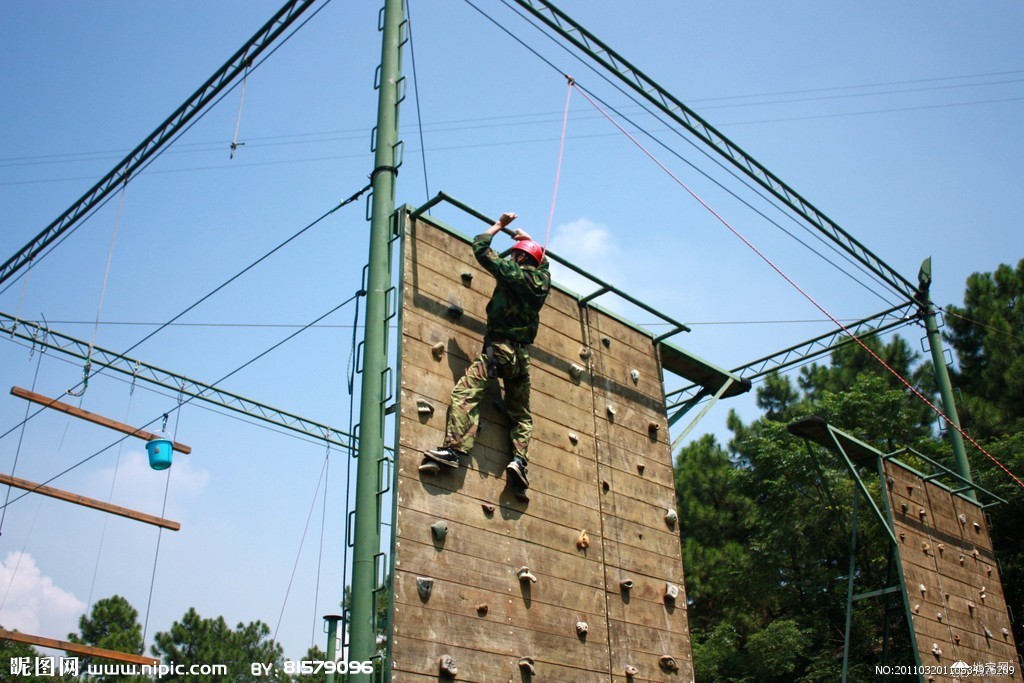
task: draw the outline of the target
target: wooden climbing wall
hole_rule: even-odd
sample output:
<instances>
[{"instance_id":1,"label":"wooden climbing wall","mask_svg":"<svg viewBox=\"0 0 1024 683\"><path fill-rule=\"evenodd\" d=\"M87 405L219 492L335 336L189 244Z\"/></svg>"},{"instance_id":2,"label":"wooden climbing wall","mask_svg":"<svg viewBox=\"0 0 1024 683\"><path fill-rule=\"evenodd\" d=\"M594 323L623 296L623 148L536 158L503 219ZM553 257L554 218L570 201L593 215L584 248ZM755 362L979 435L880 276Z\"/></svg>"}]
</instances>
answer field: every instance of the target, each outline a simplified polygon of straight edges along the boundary
<instances>
[{"instance_id":1,"label":"wooden climbing wall","mask_svg":"<svg viewBox=\"0 0 1024 683\"><path fill-rule=\"evenodd\" d=\"M979 665L987 670L963 678L980 683L1020 681L1020 668L1001 581L985 517L980 507L891 459L886 459L884 465L891 509L899 544L899 553L913 626L922 665L950 667L959 662L972 666ZM1017 674L1000 673L1000 664L1012 666ZM934 681L953 681L954 677L935 674Z\"/></svg>"},{"instance_id":2,"label":"wooden climbing wall","mask_svg":"<svg viewBox=\"0 0 1024 683\"><path fill-rule=\"evenodd\" d=\"M441 444L450 391L481 346L493 278L476 263L467 239L420 219L405 225L401 319L399 452L397 457L391 681L452 680L439 674L439 659L449 655L459 670L453 680L486 683L510 681L693 681L680 541L674 518L674 488L661 372L651 337L600 310L579 306L575 297L554 287L542 314L540 335L531 349L534 429L531 451L529 502L520 501L505 485L504 466L509 462L508 425L495 393L483 402L477 444L461 468L434 475L420 474L421 451ZM538 581L520 581L516 572L526 566ZM520 667L521 658L532 658L534 675ZM665 598L669 583L680 591L674 600ZM431 531L438 524L448 527L442 539ZM579 544L584 531L589 545Z\"/></svg>"}]
</instances>

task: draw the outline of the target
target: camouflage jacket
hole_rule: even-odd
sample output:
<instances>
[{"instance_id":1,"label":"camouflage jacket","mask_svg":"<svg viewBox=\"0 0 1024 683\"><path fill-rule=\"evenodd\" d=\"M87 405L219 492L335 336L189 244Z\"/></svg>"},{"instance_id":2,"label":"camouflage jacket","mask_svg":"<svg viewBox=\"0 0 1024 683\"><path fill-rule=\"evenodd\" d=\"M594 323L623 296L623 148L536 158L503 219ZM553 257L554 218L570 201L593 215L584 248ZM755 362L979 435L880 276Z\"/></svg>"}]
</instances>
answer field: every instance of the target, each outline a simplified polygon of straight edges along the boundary
<instances>
[{"instance_id":1,"label":"camouflage jacket","mask_svg":"<svg viewBox=\"0 0 1024 683\"><path fill-rule=\"evenodd\" d=\"M497 283L487 308L487 332L489 336L495 336L526 344L533 342L538 332L540 313L550 289L551 278L547 259L539 266L521 266L510 258L501 258L490 246L493 237L484 233L474 237L472 245L475 256L482 266L496 278Z\"/></svg>"}]
</instances>

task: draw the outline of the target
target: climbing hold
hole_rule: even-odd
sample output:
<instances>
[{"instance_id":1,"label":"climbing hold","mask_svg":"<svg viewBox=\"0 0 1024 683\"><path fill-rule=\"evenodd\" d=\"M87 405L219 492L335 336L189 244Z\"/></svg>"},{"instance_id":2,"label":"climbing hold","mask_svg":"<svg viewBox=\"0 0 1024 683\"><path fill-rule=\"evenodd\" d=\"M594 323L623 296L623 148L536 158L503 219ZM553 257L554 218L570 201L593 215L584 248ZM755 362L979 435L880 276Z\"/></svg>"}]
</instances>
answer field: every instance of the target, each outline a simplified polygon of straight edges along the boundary
<instances>
[{"instance_id":1,"label":"climbing hold","mask_svg":"<svg viewBox=\"0 0 1024 683\"><path fill-rule=\"evenodd\" d=\"M992 566L987 566L986 569L987 575L991 577L993 569Z\"/></svg>"},{"instance_id":2,"label":"climbing hold","mask_svg":"<svg viewBox=\"0 0 1024 683\"><path fill-rule=\"evenodd\" d=\"M927 556L929 553L930 547L929 543L925 542L922 542L922 550Z\"/></svg>"},{"instance_id":3,"label":"climbing hold","mask_svg":"<svg viewBox=\"0 0 1024 683\"><path fill-rule=\"evenodd\" d=\"M483 503L482 508L484 513L487 517L491 517L495 510L495 505L487 503Z\"/></svg>"},{"instance_id":4,"label":"climbing hold","mask_svg":"<svg viewBox=\"0 0 1024 683\"><path fill-rule=\"evenodd\" d=\"M520 582L529 581L533 583L539 582L537 578L534 574L532 574L527 566L522 566L517 572L517 576Z\"/></svg>"},{"instance_id":5,"label":"climbing hold","mask_svg":"<svg viewBox=\"0 0 1024 683\"><path fill-rule=\"evenodd\" d=\"M906 535L904 531L900 531L899 533L899 537L901 541L905 540L905 537Z\"/></svg>"},{"instance_id":6,"label":"climbing hold","mask_svg":"<svg viewBox=\"0 0 1024 683\"><path fill-rule=\"evenodd\" d=\"M518 662L518 665L521 670L532 676L536 674L535 660L531 657L521 657Z\"/></svg>"},{"instance_id":7,"label":"climbing hold","mask_svg":"<svg viewBox=\"0 0 1024 683\"><path fill-rule=\"evenodd\" d=\"M615 417L616 413L616 408L613 404L609 403L606 407L607 412L609 421L614 422Z\"/></svg>"},{"instance_id":8,"label":"climbing hold","mask_svg":"<svg viewBox=\"0 0 1024 683\"><path fill-rule=\"evenodd\" d=\"M569 432L568 435L569 440L572 445L577 445L579 440L579 436L577 434L573 432Z\"/></svg>"},{"instance_id":9,"label":"climbing hold","mask_svg":"<svg viewBox=\"0 0 1024 683\"><path fill-rule=\"evenodd\" d=\"M444 356L445 346L444 342L438 342L431 347L431 353L434 359L439 361Z\"/></svg>"},{"instance_id":10,"label":"climbing hold","mask_svg":"<svg viewBox=\"0 0 1024 683\"><path fill-rule=\"evenodd\" d=\"M920 508L918 512L918 514L919 518L923 521L927 514L926 510L924 508Z\"/></svg>"},{"instance_id":11,"label":"climbing hold","mask_svg":"<svg viewBox=\"0 0 1024 683\"><path fill-rule=\"evenodd\" d=\"M602 480L601 484L603 492L607 493L610 489L610 485L608 481L606 480Z\"/></svg>"},{"instance_id":12,"label":"climbing hold","mask_svg":"<svg viewBox=\"0 0 1024 683\"><path fill-rule=\"evenodd\" d=\"M625 675L629 678L635 677L639 674L639 670L636 666L630 665L625 666Z\"/></svg>"},{"instance_id":13,"label":"climbing hold","mask_svg":"<svg viewBox=\"0 0 1024 683\"><path fill-rule=\"evenodd\" d=\"M479 616L485 616L488 612L489 608L486 603L481 603L476 606L476 610Z\"/></svg>"},{"instance_id":14,"label":"climbing hold","mask_svg":"<svg viewBox=\"0 0 1024 683\"><path fill-rule=\"evenodd\" d=\"M634 582L628 579L626 580L622 580L619 585L621 590L627 592L631 590L634 586Z\"/></svg>"},{"instance_id":15,"label":"climbing hold","mask_svg":"<svg viewBox=\"0 0 1024 683\"><path fill-rule=\"evenodd\" d=\"M429 402L424 399L417 399L417 411L420 415L424 415L428 416L432 415L434 411L434 407Z\"/></svg>"},{"instance_id":16,"label":"climbing hold","mask_svg":"<svg viewBox=\"0 0 1024 683\"><path fill-rule=\"evenodd\" d=\"M677 672L679 669L679 665L671 655L664 655L660 658L659 663L662 669L668 672Z\"/></svg>"},{"instance_id":17,"label":"climbing hold","mask_svg":"<svg viewBox=\"0 0 1024 683\"><path fill-rule=\"evenodd\" d=\"M959 561L960 565L964 565L965 561L965 555L961 554L959 556Z\"/></svg>"},{"instance_id":18,"label":"climbing hold","mask_svg":"<svg viewBox=\"0 0 1024 683\"><path fill-rule=\"evenodd\" d=\"M474 276L472 272L466 271L461 273L461 279L464 285L469 286L471 285Z\"/></svg>"},{"instance_id":19,"label":"climbing hold","mask_svg":"<svg viewBox=\"0 0 1024 683\"><path fill-rule=\"evenodd\" d=\"M961 513L958 515L958 519L961 524L962 525L966 525L967 520L965 514Z\"/></svg>"},{"instance_id":20,"label":"climbing hold","mask_svg":"<svg viewBox=\"0 0 1024 683\"><path fill-rule=\"evenodd\" d=\"M666 582L665 599L666 602L674 602L677 598L681 589L676 585L670 582Z\"/></svg>"},{"instance_id":21,"label":"climbing hold","mask_svg":"<svg viewBox=\"0 0 1024 683\"><path fill-rule=\"evenodd\" d=\"M886 483L888 488L891 489L893 488L895 480L894 479L890 474L886 478Z\"/></svg>"},{"instance_id":22,"label":"climbing hold","mask_svg":"<svg viewBox=\"0 0 1024 683\"><path fill-rule=\"evenodd\" d=\"M939 551L940 555L944 553L945 547L946 546L942 543L938 543L937 547Z\"/></svg>"},{"instance_id":23,"label":"climbing hold","mask_svg":"<svg viewBox=\"0 0 1024 683\"><path fill-rule=\"evenodd\" d=\"M609 337L605 336L606 337L602 337L601 342L606 348L610 348L611 344L611 340Z\"/></svg>"},{"instance_id":24,"label":"climbing hold","mask_svg":"<svg viewBox=\"0 0 1024 683\"><path fill-rule=\"evenodd\" d=\"M954 642L955 645L959 645L961 640L959 634L954 634L953 638Z\"/></svg>"},{"instance_id":25,"label":"climbing hold","mask_svg":"<svg viewBox=\"0 0 1024 683\"><path fill-rule=\"evenodd\" d=\"M589 537L585 529L580 531L578 536L576 540L576 547L580 550L584 550L588 548L590 544Z\"/></svg>"},{"instance_id":26,"label":"climbing hold","mask_svg":"<svg viewBox=\"0 0 1024 683\"><path fill-rule=\"evenodd\" d=\"M983 624L982 625L984 634L986 638L986 639L990 639L994 636L993 635L989 629L988 627Z\"/></svg>"},{"instance_id":27,"label":"climbing hold","mask_svg":"<svg viewBox=\"0 0 1024 683\"><path fill-rule=\"evenodd\" d=\"M919 613L920 609L920 605L919 603L915 603L912 609L915 613Z\"/></svg>"},{"instance_id":28,"label":"climbing hold","mask_svg":"<svg viewBox=\"0 0 1024 683\"><path fill-rule=\"evenodd\" d=\"M918 588L922 595L925 595L927 592L927 587L922 583L921 585L920 583Z\"/></svg>"},{"instance_id":29,"label":"climbing hold","mask_svg":"<svg viewBox=\"0 0 1024 683\"><path fill-rule=\"evenodd\" d=\"M1009 637L1010 633L1008 629L1009 628L1003 627L1001 630L1002 634L1004 637L1005 640Z\"/></svg>"},{"instance_id":30,"label":"climbing hold","mask_svg":"<svg viewBox=\"0 0 1024 683\"><path fill-rule=\"evenodd\" d=\"M651 433L657 433L660 429L660 424L654 421L650 421L648 427L648 431Z\"/></svg>"},{"instance_id":31,"label":"climbing hold","mask_svg":"<svg viewBox=\"0 0 1024 683\"><path fill-rule=\"evenodd\" d=\"M448 523L442 520L434 523L431 527L431 532L435 540L440 541L444 540L448 531Z\"/></svg>"},{"instance_id":32,"label":"climbing hold","mask_svg":"<svg viewBox=\"0 0 1024 683\"><path fill-rule=\"evenodd\" d=\"M439 668L442 675L452 676L453 677L457 675L458 669L454 659L449 655L442 655L439 659Z\"/></svg>"},{"instance_id":33,"label":"climbing hold","mask_svg":"<svg viewBox=\"0 0 1024 683\"><path fill-rule=\"evenodd\" d=\"M464 309L462 307L455 304L450 304L447 311L449 316L456 319L461 317L464 313Z\"/></svg>"},{"instance_id":34,"label":"climbing hold","mask_svg":"<svg viewBox=\"0 0 1024 683\"><path fill-rule=\"evenodd\" d=\"M984 602L986 598L986 589L983 585L979 593L979 596L982 602Z\"/></svg>"},{"instance_id":35,"label":"climbing hold","mask_svg":"<svg viewBox=\"0 0 1024 683\"><path fill-rule=\"evenodd\" d=\"M592 350L588 347L584 346L580 348L579 357L584 360L588 360L592 355Z\"/></svg>"},{"instance_id":36,"label":"climbing hold","mask_svg":"<svg viewBox=\"0 0 1024 683\"><path fill-rule=\"evenodd\" d=\"M969 612L969 613L973 614L973 612L976 606L974 602L972 601L967 601L967 605Z\"/></svg>"},{"instance_id":37,"label":"climbing hold","mask_svg":"<svg viewBox=\"0 0 1024 683\"><path fill-rule=\"evenodd\" d=\"M913 485L907 485L906 488L908 496L912 496L915 488Z\"/></svg>"},{"instance_id":38,"label":"climbing hold","mask_svg":"<svg viewBox=\"0 0 1024 683\"><path fill-rule=\"evenodd\" d=\"M578 636L582 638L588 634L589 630L589 625L584 621L578 621L575 625L576 631Z\"/></svg>"},{"instance_id":39,"label":"climbing hold","mask_svg":"<svg viewBox=\"0 0 1024 683\"><path fill-rule=\"evenodd\" d=\"M665 521L670 529L674 529L678 520L678 515L675 509L668 509L665 515Z\"/></svg>"},{"instance_id":40,"label":"climbing hold","mask_svg":"<svg viewBox=\"0 0 1024 683\"><path fill-rule=\"evenodd\" d=\"M416 577L417 591L422 601L426 602L430 596L434 582L432 578L422 577Z\"/></svg>"},{"instance_id":41,"label":"climbing hold","mask_svg":"<svg viewBox=\"0 0 1024 683\"><path fill-rule=\"evenodd\" d=\"M972 550L972 555L975 560L979 560L980 554L976 547L975 549Z\"/></svg>"},{"instance_id":42,"label":"climbing hold","mask_svg":"<svg viewBox=\"0 0 1024 683\"><path fill-rule=\"evenodd\" d=\"M938 611L936 617L939 622L942 622L943 620L943 613Z\"/></svg>"},{"instance_id":43,"label":"climbing hold","mask_svg":"<svg viewBox=\"0 0 1024 683\"><path fill-rule=\"evenodd\" d=\"M635 369L634 369L630 371L630 376L634 384L638 384L639 379L640 375L639 371Z\"/></svg>"},{"instance_id":44,"label":"climbing hold","mask_svg":"<svg viewBox=\"0 0 1024 683\"><path fill-rule=\"evenodd\" d=\"M906 514L908 510L908 505L905 503L901 503L901 510L903 514Z\"/></svg>"},{"instance_id":45,"label":"climbing hold","mask_svg":"<svg viewBox=\"0 0 1024 683\"><path fill-rule=\"evenodd\" d=\"M981 527L979 523L977 522L973 522L973 526L975 530L975 532L979 532L981 531Z\"/></svg>"},{"instance_id":46,"label":"climbing hold","mask_svg":"<svg viewBox=\"0 0 1024 683\"><path fill-rule=\"evenodd\" d=\"M645 464L643 463L637 463L636 465L638 472L641 476L644 474L645 468Z\"/></svg>"},{"instance_id":47,"label":"climbing hold","mask_svg":"<svg viewBox=\"0 0 1024 683\"><path fill-rule=\"evenodd\" d=\"M933 643L932 652L937 658L941 656L942 652L937 643Z\"/></svg>"},{"instance_id":48,"label":"climbing hold","mask_svg":"<svg viewBox=\"0 0 1024 683\"><path fill-rule=\"evenodd\" d=\"M577 382L579 381L585 369L574 363L570 367L570 374L573 380Z\"/></svg>"}]
</instances>

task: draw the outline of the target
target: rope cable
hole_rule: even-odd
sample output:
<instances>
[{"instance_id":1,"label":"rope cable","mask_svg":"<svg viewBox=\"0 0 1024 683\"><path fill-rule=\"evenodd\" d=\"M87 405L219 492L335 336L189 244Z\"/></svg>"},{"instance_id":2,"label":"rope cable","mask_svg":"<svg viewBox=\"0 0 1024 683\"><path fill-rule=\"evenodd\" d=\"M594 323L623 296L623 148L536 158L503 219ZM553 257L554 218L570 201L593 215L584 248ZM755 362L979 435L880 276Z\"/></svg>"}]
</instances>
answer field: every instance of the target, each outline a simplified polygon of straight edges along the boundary
<instances>
[{"instance_id":1,"label":"rope cable","mask_svg":"<svg viewBox=\"0 0 1024 683\"><path fill-rule=\"evenodd\" d=\"M625 135L646 155L735 236L749 248L809 302L859 345L901 383L922 401L950 426L955 429L978 450L994 463L1024 489L1024 483L958 425L954 424L944 412L885 361L859 337L829 312L741 233L691 189L616 121L595 103L583 88L574 84L584 98L605 115L608 120Z\"/></svg>"},{"instance_id":2,"label":"rope cable","mask_svg":"<svg viewBox=\"0 0 1024 683\"><path fill-rule=\"evenodd\" d=\"M329 468L329 462L331 453L330 442L326 441L326 448L324 470L324 480L325 480L318 554L313 606L313 619L310 643L311 647L315 644L317 623L321 573L323 558L324 540L327 516L327 510L328 490L330 481ZM329 439L330 429L329 425L325 435Z\"/></svg>"},{"instance_id":3,"label":"rope cable","mask_svg":"<svg viewBox=\"0 0 1024 683\"><path fill-rule=\"evenodd\" d=\"M547 225L547 229L543 248L546 253L550 237L555 209L564 154L568 116L569 115L571 95L573 88L573 79L567 75L567 90L562 125L558 157L551 204Z\"/></svg>"},{"instance_id":4,"label":"rope cable","mask_svg":"<svg viewBox=\"0 0 1024 683\"><path fill-rule=\"evenodd\" d=\"M420 88L418 80L414 47L411 12L410 11L411 0L406 0L406 19L407 21L411 63L413 76L414 96L416 111L417 124L420 144L421 158L423 168L424 184L426 193L425 197L429 201L431 195L429 187L423 125L419 93Z\"/></svg>"},{"instance_id":5,"label":"rope cable","mask_svg":"<svg viewBox=\"0 0 1024 683\"><path fill-rule=\"evenodd\" d=\"M246 143L238 143L238 136L243 108L247 78L249 74L251 64L247 63L243 75L240 88L240 98L233 139L230 145L230 152L229 159L233 159L235 152L239 146L244 146Z\"/></svg>"}]
</instances>

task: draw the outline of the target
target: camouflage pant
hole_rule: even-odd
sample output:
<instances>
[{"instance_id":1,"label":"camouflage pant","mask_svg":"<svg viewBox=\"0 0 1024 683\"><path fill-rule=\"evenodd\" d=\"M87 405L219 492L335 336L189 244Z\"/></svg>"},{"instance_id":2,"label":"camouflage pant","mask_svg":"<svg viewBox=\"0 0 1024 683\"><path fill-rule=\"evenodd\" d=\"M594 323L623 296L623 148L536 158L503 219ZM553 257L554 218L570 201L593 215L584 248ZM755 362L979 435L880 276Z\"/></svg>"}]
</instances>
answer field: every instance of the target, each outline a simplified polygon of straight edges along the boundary
<instances>
[{"instance_id":1,"label":"camouflage pant","mask_svg":"<svg viewBox=\"0 0 1024 683\"><path fill-rule=\"evenodd\" d=\"M472 363L452 391L447 417L445 446L468 453L473 447L479 426L479 404L490 385L497 378L502 378L505 392L504 399L508 415L512 423L509 433L513 455L519 455L528 461L528 450L533 428L530 410L530 359L527 345L502 342L490 342L493 351L495 378L488 377L486 348Z\"/></svg>"}]
</instances>

